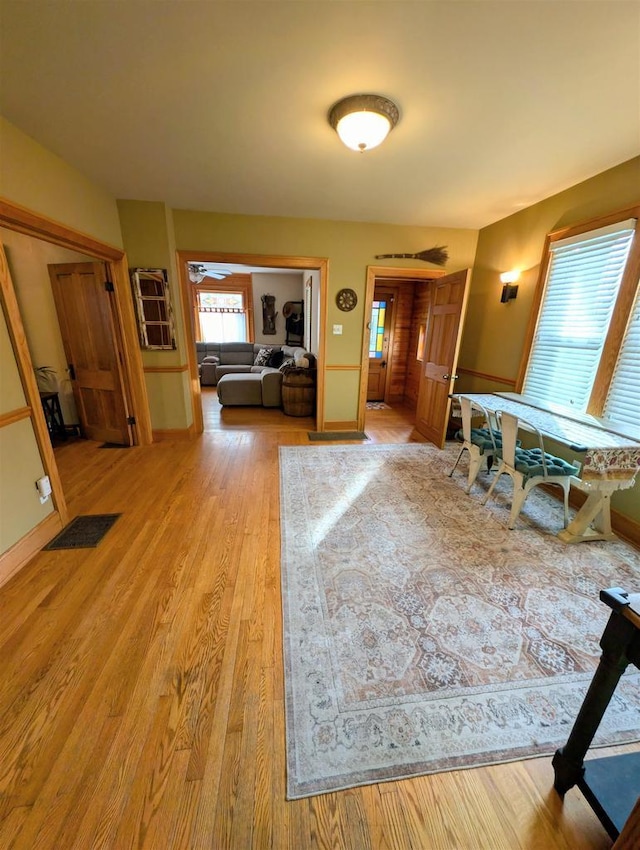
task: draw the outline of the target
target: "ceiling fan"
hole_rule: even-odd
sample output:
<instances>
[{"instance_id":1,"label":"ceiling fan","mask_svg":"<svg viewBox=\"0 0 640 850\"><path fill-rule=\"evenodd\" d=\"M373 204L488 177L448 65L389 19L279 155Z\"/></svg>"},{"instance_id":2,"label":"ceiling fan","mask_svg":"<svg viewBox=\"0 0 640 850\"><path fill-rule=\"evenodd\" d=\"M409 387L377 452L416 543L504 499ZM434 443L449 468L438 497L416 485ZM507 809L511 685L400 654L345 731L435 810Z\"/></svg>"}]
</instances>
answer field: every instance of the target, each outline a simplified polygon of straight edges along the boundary
<instances>
[{"instance_id":1,"label":"ceiling fan","mask_svg":"<svg viewBox=\"0 0 640 850\"><path fill-rule=\"evenodd\" d=\"M202 282L206 276L218 280L222 280L233 274L232 270L219 268L210 269L201 263L189 262L188 267L189 278L192 283L197 284Z\"/></svg>"}]
</instances>

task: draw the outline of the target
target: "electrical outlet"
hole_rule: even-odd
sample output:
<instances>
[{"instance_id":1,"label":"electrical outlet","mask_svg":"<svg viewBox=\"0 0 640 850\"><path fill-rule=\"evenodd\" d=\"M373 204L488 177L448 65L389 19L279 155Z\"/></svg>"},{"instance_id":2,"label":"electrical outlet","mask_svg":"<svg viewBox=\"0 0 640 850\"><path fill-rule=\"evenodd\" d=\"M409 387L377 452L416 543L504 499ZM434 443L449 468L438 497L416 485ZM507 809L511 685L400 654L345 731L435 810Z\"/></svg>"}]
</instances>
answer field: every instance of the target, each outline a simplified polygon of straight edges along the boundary
<instances>
[{"instance_id":1,"label":"electrical outlet","mask_svg":"<svg viewBox=\"0 0 640 850\"><path fill-rule=\"evenodd\" d=\"M36 481L35 484L37 490L39 494L41 504L44 504L48 500L50 495L52 491L49 476L44 476Z\"/></svg>"},{"instance_id":2,"label":"electrical outlet","mask_svg":"<svg viewBox=\"0 0 640 850\"><path fill-rule=\"evenodd\" d=\"M336 335L342 335L343 330L343 326L340 324L334 324L333 327L333 334Z\"/></svg>"}]
</instances>

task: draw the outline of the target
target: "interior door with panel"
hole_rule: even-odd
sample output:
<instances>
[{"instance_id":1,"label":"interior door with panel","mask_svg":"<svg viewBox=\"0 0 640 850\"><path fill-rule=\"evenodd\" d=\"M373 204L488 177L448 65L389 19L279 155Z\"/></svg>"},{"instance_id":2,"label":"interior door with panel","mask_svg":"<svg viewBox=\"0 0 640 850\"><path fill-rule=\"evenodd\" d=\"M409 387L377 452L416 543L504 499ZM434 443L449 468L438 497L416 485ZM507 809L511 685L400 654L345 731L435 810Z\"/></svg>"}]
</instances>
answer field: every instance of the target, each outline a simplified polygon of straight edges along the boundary
<instances>
[{"instance_id":1,"label":"interior door with panel","mask_svg":"<svg viewBox=\"0 0 640 850\"><path fill-rule=\"evenodd\" d=\"M107 280L105 265L101 262L48 265L49 273L75 402L83 431L88 438L122 445L133 445L132 430L129 418L113 313L112 289Z\"/></svg>"},{"instance_id":2,"label":"interior door with panel","mask_svg":"<svg viewBox=\"0 0 640 850\"><path fill-rule=\"evenodd\" d=\"M376 286L375 290L370 323L369 362L367 388L367 401L383 401L385 397L389 367L390 340L393 318L394 292L381 289Z\"/></svg>"},{"instance_id":3,"label":"interior door with panel","mask_svg":"<svg viewBox=\"0 0 640 850\"><path fill-rule=\"evenodd\" d=\"M425 333L425 341L416 415L416 429L430 441L442 448L444 444L450 408L449 394L453 391L462 330L468 295L469 269L438 278L431 283L430 304Z\"/></svg>"}]
</instances>

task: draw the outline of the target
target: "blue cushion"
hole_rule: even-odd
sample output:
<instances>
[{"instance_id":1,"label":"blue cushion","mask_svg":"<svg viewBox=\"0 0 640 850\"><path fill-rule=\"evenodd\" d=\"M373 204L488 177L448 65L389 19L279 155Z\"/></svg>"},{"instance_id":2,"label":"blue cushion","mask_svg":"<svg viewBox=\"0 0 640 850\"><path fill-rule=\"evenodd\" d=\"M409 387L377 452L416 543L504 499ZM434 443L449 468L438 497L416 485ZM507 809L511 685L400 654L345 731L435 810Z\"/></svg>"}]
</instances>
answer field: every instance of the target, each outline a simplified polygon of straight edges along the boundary
<instances>
[{"instance_id":1,"label":"blue cushion","mask_svg":"<svg viewBox=\"0 0 640 850\"><path fill-rule=\"evenodd\" d=\"M471 428L471 442L479 448L481 455L486 450L488 451L493 450L493 444L491 440L490 430L482 428ZM494 430L493 433L496 447L500 447L502 444L500 432ZM462 430L459 430L454 437L461 442L464 442L464 435Z\"/></svg>"},{"instance_id":2,"label":"blue cushion","mask_svg":"<svg viewBox=\"0 0 640 850\"><path fill-rule=\"evenodd\" d=\"M515 454L515 466L516 470L522 473L527 479L536 476L542 476L544 473L544 468L542 464L542 452L539 448L527 449L517 448ZM579 473L579 469L561 458L549 454L545 452L544 456L546 464L547 472L548 477L576 475Z\"/></svg>"}]
</instances>

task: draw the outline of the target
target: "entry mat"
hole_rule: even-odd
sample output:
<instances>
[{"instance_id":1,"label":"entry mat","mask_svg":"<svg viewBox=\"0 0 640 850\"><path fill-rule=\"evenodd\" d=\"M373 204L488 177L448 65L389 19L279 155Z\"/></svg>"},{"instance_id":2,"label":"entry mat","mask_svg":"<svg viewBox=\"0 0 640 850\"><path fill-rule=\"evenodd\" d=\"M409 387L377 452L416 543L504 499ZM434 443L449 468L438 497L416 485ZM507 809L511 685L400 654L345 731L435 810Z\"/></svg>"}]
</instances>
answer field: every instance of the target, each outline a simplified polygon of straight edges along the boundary
<instances>
[{"instance_id":1,"label":"entry mat","mask_svg":"<svg viewBox=\"0 0 640 850\"><path fill-rule=\"evenodd\" d=\"M42 549L46 550L88 548L95 548L121 515L116 514L79 515Z\"/></svg>"},{"instance_id":2,"label":"entry mat","mask_svg":"<svg viewBox=\"0 0 640 850\"><path fill-rule=\"evenodd\" d=\"M308 432L308 437L310 441L334 441L357 440L369 440L368 436L363 432L359 431L329 431L325 432Z\"/></svg>"}]
</instances>

